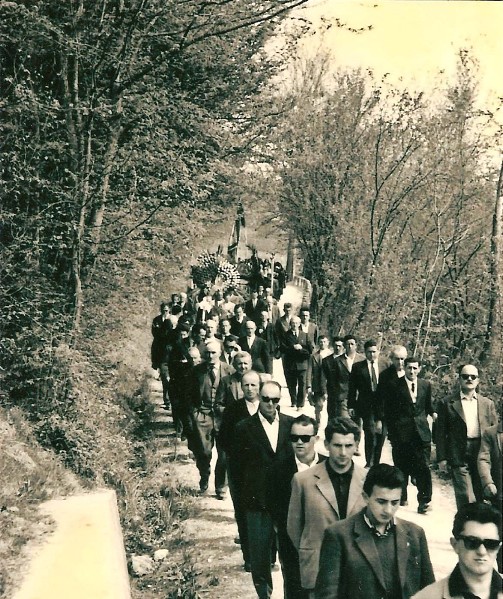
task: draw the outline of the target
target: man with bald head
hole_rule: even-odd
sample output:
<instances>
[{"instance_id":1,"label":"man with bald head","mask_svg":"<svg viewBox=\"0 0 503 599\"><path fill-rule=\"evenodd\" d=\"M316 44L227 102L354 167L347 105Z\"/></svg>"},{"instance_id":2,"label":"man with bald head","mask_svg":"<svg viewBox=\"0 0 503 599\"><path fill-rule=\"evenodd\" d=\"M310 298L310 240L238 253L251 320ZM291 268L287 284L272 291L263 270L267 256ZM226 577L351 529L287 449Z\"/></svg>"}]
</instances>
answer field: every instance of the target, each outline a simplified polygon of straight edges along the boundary
<instances>
[{"instance_id":1,"label":"man with bald head","mask_svg":"<svg viewBox=\"0 0 503 599\"><path fill-rule=\"evenodd\" d=\"M214 406L218 388L223 378L232 373L234 369L220 360L222 348L220 341L216 339L210 339L206 344L206 359L195 367L192 372L189 394L192 425L192 432L189 439L189 448L194 454L200 477L200 490L202 494L207 492L210 473L210 466L215 433L214 422ZM215 488L217 495L225 493L226 479L225 465L215 468Z\"/></svg>"},{"instance_id":2,"label":"man with bald head","mask_svg":"<svg viewBox=\"0 0 503 599\"><path fill-rule=\"evenodd\" d=\"M239 339L239 344L241 349L249 353L252 358L252 368L258 372L272 374L272 357L269 352L268 346L266 341L258 336L256 334L257 324L251 319L245 323L246 335Z\"/></svg>"},{"instance_id":3,"label":"man with bald head","mask_svg":"<svg viewBox=\"0 0 503 599\"><path fill-rule=\"evenodd\" d=\"M474 364L464 364L458 369L459 379L453 394L439 401L437 407L438 416L436 445L437 459L441 470L445 471L448 464L451 471L457 507L459 510L465 504L483 500L483 490L477 466L477 460L481 442L481 437L486 430L497 423L497 416L494 402L477 392L477 387L479 383L479 370Z\"/></svg>"}]
</instances>

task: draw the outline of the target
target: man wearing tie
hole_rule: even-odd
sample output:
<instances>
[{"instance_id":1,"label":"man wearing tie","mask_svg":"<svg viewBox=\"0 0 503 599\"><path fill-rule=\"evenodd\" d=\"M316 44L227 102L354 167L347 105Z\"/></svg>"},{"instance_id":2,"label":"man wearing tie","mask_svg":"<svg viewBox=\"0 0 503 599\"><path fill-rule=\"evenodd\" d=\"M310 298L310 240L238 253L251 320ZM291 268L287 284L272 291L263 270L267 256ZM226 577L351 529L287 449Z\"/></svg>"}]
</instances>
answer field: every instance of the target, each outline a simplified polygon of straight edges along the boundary
<instances>
[{"instance_id":1,"label":"man wearing tie","mask_svg":"<svg viewBox=\"0 0 503 599\"><path fill-rule=\"evenodd\" d=\"M433 408L431 385L427 380L417 378L421 368L419 359L411 356L405 359L405 375L396 382L384 405L385 417L388 427L388 435L392 445L393 462L402 472L404 476L404 483L401 496L401 505L405 505L407 501L407 483L409 476L416 480L418 505L418 513L427 514L432 494L432 481L429 466L431 450L431 434L427 416L436 417Z\"/></svg>"},{"instance_id":2,"label":"man wearing tie","mask_svg":"<svg viewBox=\"0 0 503 599\"><path fill-rule=\"evenodd\" d=\"M284 373L291 401L291 405L299 410L304 406L307 390L309 362L313 347L306 334L300 330L300 326L301 322L299 317L293 316L290 321L291 327L284 337Z\"/></svg>"},{"instance_id":3,"label":"man wearing tie","mask_svg":"<svg viewBox=\"0 0 503 599\"><path fill-rule=\"evenodd\" d=\"M256 335L256 330L257 326L253 320L248 320L246 323L246 336L240 338L239 343L242 350L248 352L252 358L252 369L260 373L265 373L272 374L272 357L269 353L267 342Z\"/></svg>"},{"instance_id":4,"label":"man wearing tie","mask_svg":"<svg viewBox=\"0 0 503 599\"><path fill-rule=\"evenodd\" d=\"M202 494L207 492L210 474L210 466L215 433L214 426L214 404L218 387L222 378L232 373L234 368L220 361L221 343L215 339L208 342L206 346L207 359L194 367L191 378L189 395L192 425L192 432L189 439L189 449L193 452L200 475L200 490ZM225 495L226 481L225 463L221 464L217 463L215 470L215 488L217 495Z\"/></svg>"},{"instance_id":5,"label":"man wearing tie","mask_svg":"<svg viewBox=\"0 0 503 599\"><path fill-rule=\"evenodd\" d=\"M301 321L300 330L307 334L308 339L313 347L317 344L318 338L318 328L316 324L310 320L310 311L308 306L302 306L299 314Z\"/></svg>"},{"instance_id":6,"label":"man wearing tie","mask_svg":"<svg viewBox=\"0 0 503 599\"><path fill-rule=\"evenodd\" d=\"M252 320L257 324L260 320L260 315L263 310L269 309L264 299L258 297L258 292L255 288L251 293L251 296L249 300L245 302L244 306L244 310L247 317Z\"/></svg>"}]
</instances>

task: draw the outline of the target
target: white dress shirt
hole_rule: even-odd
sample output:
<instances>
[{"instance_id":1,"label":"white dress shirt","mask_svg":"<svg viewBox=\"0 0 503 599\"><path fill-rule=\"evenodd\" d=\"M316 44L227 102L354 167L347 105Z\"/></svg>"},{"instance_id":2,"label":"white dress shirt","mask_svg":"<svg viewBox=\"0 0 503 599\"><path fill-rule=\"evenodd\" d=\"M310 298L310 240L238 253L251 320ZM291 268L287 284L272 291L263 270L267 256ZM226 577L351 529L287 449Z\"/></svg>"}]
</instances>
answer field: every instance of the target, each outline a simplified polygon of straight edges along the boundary
<instances>
[{"instance_id":1,"label":"white dress shirt","mask_svg":"<svg viewBox=\"0 0 503 599\"><path fill-rule=\"evenodd\" d=\"M248 411L250 415L254 415L257 411L259 406L259 400L254 401L250 401L246 400L246 406Z\"/></svg>"},{"instance_id":2,"label":"white dress shirt","mask_svg":"<svg viewBox=\"0 0 503 599\"><path fill-rule=\"evenodd\" d=\"M461 402L465 418L467 431L467 439L475 439L481 436L478 418L478 403L476 394L474 393L471 399L461 394Z\"/></svg>"},{"instance_id":3,"label":"white dress shirt","mask_svg":"<svg viewBox=\"0 0 503 599\"><path fill-rule=\"evenodd\" d=\"M405 378L413 403L415 404L417 400L417 379L414 381L409 380L406 376ZM412 388L413 384L414 386L414 391Z\"/></svg>"},{"instance_id":4,"label":"white dress shirt","mask_svg":"<svg viewBox=\"0 0 503 599\"><path fill-rule=\"evenodd\" d=\"M351 373L354 360L354 356L353 359L346 354L344 355L346 362L347 360L347 366L349 373L350 371Z\"/></svg>"},{"instance_id":5,"label":"white dress shirt","mask_svg":"<svg viewBox=\"0 0 503 599\"><path fill-rule=\"evenodd\" d=\"M301 463L295 455L295 459L297 467L297 471L300 472L307 470L312 467L316 465L318 462L319 457L317 452L315 452L313 460L310 464L306 464L302 462Z\"/></svg>"},{"instance_id":6,"label":"white dress shirt","mask_svg":"<svg viewBox=\"0 0 503 599\"><path fill-rule=\"evenodd\" d=\"M265 431L271 446L274 452L276 452L278 440L279 430L279 418L277 413L272 423L270 423L259 411L259 418Z\"/></svg>"}]
</instances>

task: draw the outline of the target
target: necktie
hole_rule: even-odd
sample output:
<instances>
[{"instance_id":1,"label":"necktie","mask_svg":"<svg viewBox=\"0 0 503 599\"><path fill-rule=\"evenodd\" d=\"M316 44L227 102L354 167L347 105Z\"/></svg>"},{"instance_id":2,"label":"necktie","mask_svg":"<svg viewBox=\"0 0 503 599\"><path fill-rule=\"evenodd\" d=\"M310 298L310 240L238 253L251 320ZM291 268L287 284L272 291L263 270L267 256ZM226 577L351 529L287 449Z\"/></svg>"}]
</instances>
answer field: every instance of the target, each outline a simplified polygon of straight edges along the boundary
<instances>
[{"instance_id":1,"label":"necktie","mask_svg":"<svg viewBox=\"0 0 503 599\"><path fill-rule=\"evenodd\" d=\"M214 385L216 379L216 375L215 370L214 368L210 368L209 373L209 375L212 385Z\"/></svg>"},{"instance_id":2,"label":"necktie","mask_svg":"<svg viewBox=\"0 0 503 599\"><path fill-rule=\"evenodd\" d=\"M371 362L371 387L372 391L375 391L377 387L377 378L375 369L374 364L374 362Z\"/></svg>"},{"instance_id":3,"label":"necktie","mask_svg":"<svg viewBox=\"0 0 503 599\"><path fill-rule=\"evenodd\" d=\"M413 395L415 392L415 383L411 383L411 391Z\"/></svg>"}]
</instances>

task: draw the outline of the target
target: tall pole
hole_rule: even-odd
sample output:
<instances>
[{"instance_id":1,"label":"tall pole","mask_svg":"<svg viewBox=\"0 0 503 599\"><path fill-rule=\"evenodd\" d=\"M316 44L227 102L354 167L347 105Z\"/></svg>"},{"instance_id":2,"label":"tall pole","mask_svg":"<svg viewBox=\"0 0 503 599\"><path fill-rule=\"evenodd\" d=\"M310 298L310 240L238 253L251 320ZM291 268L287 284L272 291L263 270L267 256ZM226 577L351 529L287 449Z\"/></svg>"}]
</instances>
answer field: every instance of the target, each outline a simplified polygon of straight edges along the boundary
<instances>
[{"instance_id":1,"label":"tall pole","mask_svg":"<svg viewBox=\"0 0 503 599\"><path fill-rule=\"evenodd\" d=\"M272 253L271 256L271 278L270 287L273 294L274 294L274 263L275 253Z\"/></svg>"}]
</instances>

